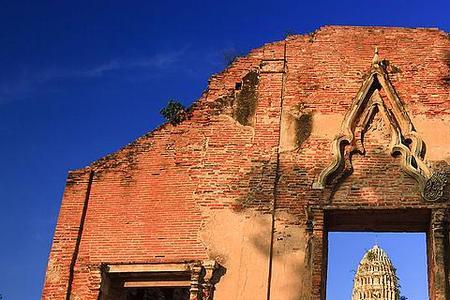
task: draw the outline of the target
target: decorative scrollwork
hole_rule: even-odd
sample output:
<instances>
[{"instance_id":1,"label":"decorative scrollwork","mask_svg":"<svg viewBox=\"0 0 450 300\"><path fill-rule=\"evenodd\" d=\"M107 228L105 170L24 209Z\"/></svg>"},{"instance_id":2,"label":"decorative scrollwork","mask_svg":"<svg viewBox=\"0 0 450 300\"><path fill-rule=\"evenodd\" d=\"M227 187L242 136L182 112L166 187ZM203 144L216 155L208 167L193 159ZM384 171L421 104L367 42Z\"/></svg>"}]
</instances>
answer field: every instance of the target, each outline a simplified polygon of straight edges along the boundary
<instances>
[{"instance_id":1,"label":"decorative scrollwork","mask_svg":"<svg viewBox=\"0 0 450 300\"><path fill-rule=\"evenodd\" d=\"M446 173L440 172L436 172L426 181L425 186L423 192L423 196L427 201L434 202L442 200L444 195L445 188L448 182L448 178Z\"/></svg>"},{"instance_id":2,"label":"decorative scrollwork","mask_svg":"<svg viewBox=\"0 0 450 300\"><path fill-rule=\"evenodd\" d=\"M205 270L205 272L203 276L203 282L202 287L203 285L202 294L202 300L212 300L213 295L214 291L214 273L218 268L218 264L214 261L203 261L203 266Z\"/></svg>"},{"instance_id":3,"label":"decorative scrollwork","mask_svg":"<svg viewBox=\"0 0 450 300\"><path fill-rule=\"evenodd\" d=\"M442 199L447 181L446 173L433 173L425 161L425 145L415 129L410 118L390 81L384 65L380 61L376 50L370 73L364 81L343 121L340 134L334 139L332 149L333 159L330 165L321 172L318 179L313 185L313 189L324 189L326 185L334 184L347 174L352 168L350 157L352 153L364 154L363 134L367 129L375 114L380 113L385 121L390 127L391 132L390 151L391 155L401 155L401 166L403 170L417 181L423 198L427 201L434 202ZM386 92L386 100L379 95L382 88Z\"/></svg>"}]
</instances>

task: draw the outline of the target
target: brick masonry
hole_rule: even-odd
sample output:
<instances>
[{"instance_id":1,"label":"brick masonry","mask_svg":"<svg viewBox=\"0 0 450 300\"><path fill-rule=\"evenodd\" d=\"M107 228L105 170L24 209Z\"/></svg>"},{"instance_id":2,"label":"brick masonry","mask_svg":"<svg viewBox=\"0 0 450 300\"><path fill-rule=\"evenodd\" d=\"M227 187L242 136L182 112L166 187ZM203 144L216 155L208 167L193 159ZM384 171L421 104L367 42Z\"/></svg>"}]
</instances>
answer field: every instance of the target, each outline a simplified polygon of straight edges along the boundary
<instances>
[{"instance_id":1,"label":"brick masonry","mask_svg":"<svg viewBox=\"0 0 450 300\"><path fill-rule=\"evenodd\" d=\"M214 299L324 299L324 273L326 269L326 226L322 212L327 209L447 209L448 193L439 203L428 203L422 198L415 180L403 171L399 157L389 154L390 127L379 114L375 115L364 137L365 154L352 154L353 172L332 186L320 191L312 188L320 173L332 160L331 142L340 131L340 125L370 70L375 47L379 49L380 58L386 60L389 78L426 147L425 159L433 170L449 171L450 155L450 39L448 34L436 29L326 26L309 35L292 35L281 41L265 45L236 60L221 73L211 77L207 91L190 107L191 117L177 126L166 124L119 150L83 168L69 173L50 255L42 299L98 299L102 283L102 264L187 262L214 259L226 270L215 287ZM447 299L448 269L440 255L448 256L448 242L434 244L444 250L429 258L446 279L444 283L431 279L430 286L438 286L445 291L432 293L431 299ZM380 90L381 98L388 96ZM444 238L448 240L446 226Z\"/></svg>"}]
</instances>

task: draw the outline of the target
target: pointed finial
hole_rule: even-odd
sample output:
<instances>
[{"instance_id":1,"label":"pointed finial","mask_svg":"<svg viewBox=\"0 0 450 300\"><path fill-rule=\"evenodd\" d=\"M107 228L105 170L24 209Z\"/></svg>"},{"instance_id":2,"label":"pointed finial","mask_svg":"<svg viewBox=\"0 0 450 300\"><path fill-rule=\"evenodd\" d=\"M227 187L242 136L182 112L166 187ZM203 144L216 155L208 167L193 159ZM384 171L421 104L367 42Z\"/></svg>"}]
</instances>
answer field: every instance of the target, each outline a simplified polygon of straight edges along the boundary
<instances>
[{"instance_id":1,"label":"pointed finial","mask_svg":"<svg viewBox=\"0 0 450 300\"><path fill-rule=\"evenodd\" d=\"M375 53L372 61L373 65L374 66L378 66L379 64L378 48L379 47L375 47Z\"/></svg>"}]
</instances>

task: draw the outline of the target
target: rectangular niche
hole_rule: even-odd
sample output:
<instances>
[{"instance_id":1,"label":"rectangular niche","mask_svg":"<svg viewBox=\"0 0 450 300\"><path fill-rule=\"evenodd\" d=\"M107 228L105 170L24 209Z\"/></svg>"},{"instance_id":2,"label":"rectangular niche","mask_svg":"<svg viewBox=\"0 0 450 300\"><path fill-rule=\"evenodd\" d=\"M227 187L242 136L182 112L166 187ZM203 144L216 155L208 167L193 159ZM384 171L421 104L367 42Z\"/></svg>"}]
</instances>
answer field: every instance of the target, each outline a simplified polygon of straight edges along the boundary
<instances>
[{"instance_id":1,"label":"rectangular niche","mask_svg":"<svg viewBox=\"0 0 450 300\"><path fill-rule=\"evenodd\" d=\"M137 264L135 265L108 265L104 267L102 290L102 295L101 299L116 300L189 300L190 296L192 272L191 273L192 266L188 264Z\"/></svg>"}]
</instances>

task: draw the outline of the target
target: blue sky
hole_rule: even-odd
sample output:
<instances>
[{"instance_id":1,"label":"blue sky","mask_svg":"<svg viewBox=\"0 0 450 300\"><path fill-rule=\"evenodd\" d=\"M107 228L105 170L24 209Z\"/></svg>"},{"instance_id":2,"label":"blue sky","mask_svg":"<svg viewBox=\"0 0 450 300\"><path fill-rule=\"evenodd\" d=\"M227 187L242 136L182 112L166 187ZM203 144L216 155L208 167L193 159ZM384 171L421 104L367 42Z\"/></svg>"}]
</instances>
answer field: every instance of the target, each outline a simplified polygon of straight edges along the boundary
<instances>
[{"instance_id":1,"label":"blue sky","mask_svg":"<svg viewBox=\"0 0 450 300\"><path fill-rule=\"evenodd\" d=\"M224 68L223 54L231 52L242 53L268 42L282 39L286 33L308 33L323 25L376 25L422 27L438 27L450 33L449 0L435 1L272 1L76 1L0 1L0 137L3 142L0 151L2 166L0 174L0 293L7 299L29 300L39 298L43 282L46 264L66 176L68 170L82 167L122 146L162 123L159 111L170 98L178 99L187 105L196 99L206 87L208 77Z\"/></svg>"},{"instance_id":2,"label":"blue sky","mask_svg":"<svg viewBox=\"0 0 450 300\"><path fill-rule=\"evenodd\" d=\"M350 300L353 286L353 279L359 263L366 251L378 244L389 256L394 266L397 270L396 274L399 279L401 287L401 295L406 297L410 300L427 300L428 299L426 236L424 233L343 233L331 232L329 236L328 271L327 282L327 300Z\"/></svg>"}]
</instances>

